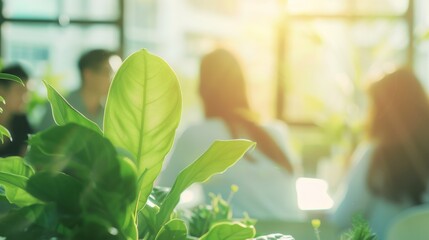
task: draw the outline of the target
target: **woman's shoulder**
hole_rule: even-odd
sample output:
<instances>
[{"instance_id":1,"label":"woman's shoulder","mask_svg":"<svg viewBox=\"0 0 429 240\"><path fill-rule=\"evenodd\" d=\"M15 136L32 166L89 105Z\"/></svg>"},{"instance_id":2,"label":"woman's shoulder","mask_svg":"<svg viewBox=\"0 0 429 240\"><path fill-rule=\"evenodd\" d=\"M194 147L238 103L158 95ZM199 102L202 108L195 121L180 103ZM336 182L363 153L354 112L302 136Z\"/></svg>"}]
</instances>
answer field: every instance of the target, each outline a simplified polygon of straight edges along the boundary
<instances>
[{"instance_id":1,"label":"woman's shoulder","mask_svg":"<svg viewBox=\"0 0 429 240\"><path fill-rule=\"evenodd\" d=\"M284 131L288 131L288 125L283 121L277 119L273 119L271 120L265 121L261 123L262 127L263 127L269 130L275 130L280 131L278 130Z\"/></svg>"},{"instance_id":2,"label":"woman's shoulder","mask_svg":"<svg viewBox=\"0 0 429 240\"><path fill-rule=\"evenodd\" d=\"M201 140L207 138L211 139L214 138L230 138L227 126L225 124L222 120L218 119L209 119L201 121L190 124L179 134L181 139L192 139L195 141Z\"/></svg>"},{"instance_id":3,"label":"woman's shoulder","mask_svg":"<svg viewBox=\"0 0 429 240\"><path fill-rule=\"evenodd\" d=\"M186 131L197 131L203 129L215 129L224 128L225 126L224 121L220 119L216 118L211 118L213 119L209 119L201 120L201 121L190 124L185 130Z\"/></svg>"}]
</instances>

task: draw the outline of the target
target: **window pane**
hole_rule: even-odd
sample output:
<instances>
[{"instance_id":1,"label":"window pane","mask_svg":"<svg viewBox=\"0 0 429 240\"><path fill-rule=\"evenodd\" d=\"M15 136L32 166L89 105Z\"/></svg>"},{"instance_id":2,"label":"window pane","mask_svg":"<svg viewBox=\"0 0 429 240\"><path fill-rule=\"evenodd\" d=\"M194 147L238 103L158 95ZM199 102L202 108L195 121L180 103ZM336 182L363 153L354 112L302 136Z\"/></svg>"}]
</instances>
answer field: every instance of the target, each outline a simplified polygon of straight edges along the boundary
<instances>
[{"instance_id":1,"label":"window pane","mask_svg":"<svg viewBox=\"0 0 429 240\"><path fill-rule=\"evenodd\" d=\"M314 13L312 14L320 13L324 14L331 13L349 13L351 12L361 14L380 13L393 14L401 14L405 12L408 5L408 0L376 0L378 1L370 0L289 0L288 3L287 8L290 13Z\"/></svg>"},{"instance_id":2,"label":"window pane","mask_svg":"<svg viewBox=\"0 0 429 240\"><path fill-rule=\"evenodd\" d=\"M4 0L4 13L6 17L32 18L55 19L60 15L64 15L72 19L99 20L114 20L118 18L119 14L119 0L36 0Z\"/></svg>"},{"instance_id":3,"label":"window pane","mask_svg":"<svg viewBox=\"0 0 429 240\"><path fill-rule=\"evenodd\" d=\"M377 1L371 0L356 0L354 1L355 7L355 9L357 13L366 14L370 13L377 14L403 14L406 12L408 5L408 1L410 0L375 0Z\"/></svg>"},{"instance_id":4,"label":"window pane","mask_svg":"<svg viewBox=\"0 0 429 240\"><path fill-rule=\"evenodd\" d=\"M349 0L288 0L287 3L287 8L288 12L293 13L342 13L347 11L349 6Z\"/></svg>"},{"instance_id":5,"label":"window pane","mask_svg":"<svg viewBox=\"0 0 429 240\"><path fill-rule=\"evenodd\" d=\"M188 4L193 7L199 10L203 10L209 12L211 12L217 14L222 14L231 15L236 13L238 9L239 1L240 0L187 0Z\"/></svg>"},{"instance_id":6,"label":"window pane","mask_svg":"<svg viewBox=\"0 0 429 240\"><path fill-rule=\"evenodd\" d=\"M58 17L58 12L59 7L58 0L36 0L38 1L30 0L3 0L4 4L3 14L7 17L30 18L54 18Z\"/></svg>"},{"instance_id":7,"label":"window pane","mask_svg":"<svg viewBox=\"0 0 429 240\"><path fill-rule=\"evenodd\" d=\"M365 100L365 95L363 91L368 76L392 64L403 64L405 60L406 50L408 42L405 22L399 21L378 20L370 21L361 21L354 23L349 23L342 21L314 20L316 21L297 21L292 24L289 35L290 39L288 50L288 58L289 62L288 69L287 104L286 114L289 119L297 121L317 121L333 115L347 116L354 119L353 113L359 115L359 111L354 112L354 108L359 108Z\"/></svg>"},{"instance_id":8,"label":"window pane","mask_svg":"<svg viewBox=\"0 0 429 240\"><path fill-rule=\"evenodd\" d=\"M116 20L119 16L119 0L63 0L64 4L62 8L62 13L69 17L71 19L76 19L99 20Z\"/></svg>"},{"instance_id":9,"label":"window pane","mask_svg":"<svg viewBox=\"0 0 429 240\"><path fill-rule=\"evenodd\" d=\"M429 70L428 72L429 66L429 16L427 13L427 9L429 9L429 1L425 0L416 0L415 4L415 8L416 38L415 64L415 68L420 79L425 85L425 86L429 93Z\"/></svg>"},{"instance_id":10,"label":"window pane","mask_svg":"<svg viewBox=\"0 0 429 240\"><path fill-rule=\"evenodd\" d=\"M43 88L41 81L49 71L52 79L44 79L50 81L54 81L53 84L60 88L59 90L65 92L79 86L79 76L77 68L77 59L83 51L92 48L105 48L115 50L119 48L119 35L118 31L115 27L105 26L80 27L74 26L70 26L63 28L57 27L53 25L36 25L6 24L3 27L3 58L6 63L18 61L22 62L28 67L31 72L32 77L38 80L37 84L42 90Z\"/></svg>"},{"instance_id":11,"label":"window pane","mask_svg":"<svg viewBox=\"0 0 429 240\"><path fill-rule=\"evenodd\" d=\"M127 28L138 32L139 31L150 29L155 29L157 25L158 9L158 5L156 0L146 0L142 1L136 0L132 0L127 2L126 7L126 12L125 16L126 24Z\"/></svg>"}]
</instances>

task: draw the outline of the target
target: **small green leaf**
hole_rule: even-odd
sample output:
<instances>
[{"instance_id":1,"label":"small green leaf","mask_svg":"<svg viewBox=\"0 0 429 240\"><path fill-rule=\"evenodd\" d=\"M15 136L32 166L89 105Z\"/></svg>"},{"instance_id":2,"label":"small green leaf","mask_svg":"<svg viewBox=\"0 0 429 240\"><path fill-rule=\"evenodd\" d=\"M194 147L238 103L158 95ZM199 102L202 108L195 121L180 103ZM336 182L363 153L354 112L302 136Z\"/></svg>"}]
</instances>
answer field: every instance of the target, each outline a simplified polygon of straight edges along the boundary
<instances>
[{"instance_id":1,"label":"small green leaf","mask_svg":"<svg viewBox=\"0 0 429 240\"><path fill-rule=\"evenodd\" d=\"M1 96L0 97L0 102L4 104L6 104L6 103L5 99Z\"/></svg>"},{"instance_id":2,"label":"small green leaf","mask_svg":"<svg viewBox=\"0 0 429 240\"><path fill-rule=\"evenodd\" d=\"M239 240L248 239L254 237L256 232L254 227L252 226L247 226L243 224L239 223L219 223L214 225L213 225L211 229L204 235L199 239L202 240Z\"/></svg>"},{"instance_id":3,"label":"small green leaf","mask_svg":"<svg viewBox=\"0 0 429 240\"><path fill-rule=\"evenodd\" d=\"M104 120L104 134L112 141L115 146L125 149L134 155L140 179L139 183L141 191L139 199L140 204L139 209L143 206L152 189L153 184L161 169L163 160L173 144L176 129L180 120L181 110L181 92L176 75L165 61L143 49L129 56L123 63L116 74L112 82L107 99Z\"/></svg>"},{"instance_id":4,"label":"small green leaf","mask_svg":"<svg viewBox=\"0 0 429 240\"><path fill-rule=\"evenodd\" d=\"M34 174L34 170L27 164L25 162L23 158L16 156L11 156L13 157L1 158L0 159L0 172L5 172L17 175L28 177L32 176Z\"/></svg>"},{"instance_id":5,"label":"small green leaf","mask_svg":"<svg viewBox=\"0 0 429 240\"><path fill-rule=\"evenodd\" d=\"M25 187L29 177L35 173L31 167L24 163L24 160L20 157L9 157L7 158L0 158L0 185L4 186L5 195L9 202L21 207L22 206L27 206L38 202L40 202L36 199L25 190Z\"/></svg>"},{"instance_id":6,"label":"small green leaf","mask_svg":"<svg viewBox=\"0 0 429 240\"><path fill-rule=\"evenodd\" d=\"M155 239L156 240L162 240L166 239L171 240L186 240L187 238L187 229L184 221L180 219L172 219L164 225L163 226L158 233Z\"/></svg>"},{"instance_id":7,"label":"small green leaf","mask_svg":"<svg viewBox=\"0 0 429 240\"><path fill-rule=\"evenodd\" d=\"M255 143L247 140L229 140L227 141L215 141L206 152L193 163L186 168L181 172L179 174L174 184L161 207L160 213L158 214L157 223L159 227L168 220L170 215L179 201L181 193L192 184L198 182L203 182L207 180L212 176L216 174L222 173L239 160L249 149L255 145Z\"/></svg>"},{"instance_id":8,"label":"small green leaf","mask_svg":"<svg viewBox=\"0 0 429 240\"><path fill-rule=\"evenodd\" d=\"M11 141L13 140L11 135L7 128L3 127L5 126L0 125L0 137L1 143L4 143L4 136L8 137Z\"/></svg>"},{"instance_id":9,"label":"small green leaf","mask_svg":"<svg viewBox=\"0 0 429 240\"><path fill-rule=\"evenodd\" d=\"M0 73L0 79L4 80L8 80L16 82L22 85L22 86L26 86L25 85L22 80L18 77L14 75L5 73Z\"/></svg>"},{"instance_id":10,"label":"small green leaf","mask_svg":"<svg viewBox=\"0 0 429 240\"><path fill-rule=\"evenodd\" d=\"M76 123L89 128L97 132L102 135L101 129L98 126L98 125L90 120L75 109L48 83L44 81L48 94L48 99L51 105L53 116L55 121L57 125L64 125L68 123Z\"/></svg>"}]
</instances>

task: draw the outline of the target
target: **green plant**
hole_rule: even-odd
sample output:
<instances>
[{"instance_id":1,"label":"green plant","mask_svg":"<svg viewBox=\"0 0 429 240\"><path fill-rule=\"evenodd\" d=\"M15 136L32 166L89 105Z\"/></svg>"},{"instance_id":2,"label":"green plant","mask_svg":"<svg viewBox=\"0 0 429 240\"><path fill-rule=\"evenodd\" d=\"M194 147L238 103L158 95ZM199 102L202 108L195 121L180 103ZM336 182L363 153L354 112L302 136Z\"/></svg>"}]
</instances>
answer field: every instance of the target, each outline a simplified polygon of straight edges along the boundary
<instances>
[{"instance_id":1,"label":"green plant","mask_svg":"<svg viewBox=\"0 0 429 240\"><path fill-rule=\"evenodd\" d=\"M210 229L210 228L219 223L223 223L227 222L231 223L235 222L243 224L245 226L251 227L256 224L256 220L250 218L246 213L244 218L238 219L233 218L232 212L232 208L230 205L230 201L233 194L239 189L234 184L231 188L231 193L228 200L224 200L221 195L217 195L213 193L209 194L211 200L211 204L201 204L191 209L183 209L178 211L178 215L183 219L188 227L189 231L189 235L195 237L201 237L205 235Z\"/></svg>"},{"instance_id":2,"label":"green plant","mask_svg":"<svg viewBox=\"0 0 429 240\"><path fill-rule=\"evenodd\" d=\"M341 240L376 240L377 238L375 234L374 234L369 226L369 224L362 218L363 217L358 215L353 218L352 228L348 231L341 235Z\"/></svg>"},{"instance_id":3,"label":"green plant","mask_svg":"<svg viewBox=\"0 0 429 240\"><path fill-rule=\"evenodd\" d=\"M29 141L30 148L24 159L19 157L0 158L0 185L4 187L3 196L16 207L0 218L0 236L11 239L193 239L189 236L186 224L174 211L182 192L193 183L205 181L215 174L222 173L239 159L255 143L245 140L215 141L211 147L192 164L181 172L170 190L153 188L154 182L161 169L163 160L172 146L181 111L181 96L179 84L173 71L161 58L151 54L144 49L133 54L125 60L115 76L109 91L104 118L104 128L100 129L97 125L75 110L53 87L45 83L54 118L57 125L32 136ZM200 239L249 239L256 234L253 226L235 222L220 221L211 226Z\"/></svg>"},{"instance_id":4,"label":"green plant","mask_svg":"<svg viewBox=\"0 0 429 240\"><path fill-rule=\"evenodd\" d=\"M5 73L0 73L0 79L3 80L8 80L16 82L24 86L24 84L22 80L18 77L17 76ZM0 126L0 140L2 144L4 142L4 138L5 136L12 140L12 137L8 129L1 125ZM5 99L1 96L0 97L0 101L1 103L6 104L6 103ZM0 106L0 113L4 112L3 111L3 110Z\"/></svg>"}]
</instances>

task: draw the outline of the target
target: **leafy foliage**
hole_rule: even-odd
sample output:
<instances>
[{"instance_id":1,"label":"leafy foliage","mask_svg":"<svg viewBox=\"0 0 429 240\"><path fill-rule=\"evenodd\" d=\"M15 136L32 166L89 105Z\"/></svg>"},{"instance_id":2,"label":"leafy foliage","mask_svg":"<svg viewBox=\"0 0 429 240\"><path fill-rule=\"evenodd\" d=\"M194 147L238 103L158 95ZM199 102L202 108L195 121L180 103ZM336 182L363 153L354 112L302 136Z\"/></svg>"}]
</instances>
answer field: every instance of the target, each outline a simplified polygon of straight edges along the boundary
<instances>
[{"instance_id":1,"label":"leafy foliage","mask_svg":"<svg viewBox=\"0 0 429 240\"><path fill-rule=\"evenodd\" d=\"M47 236L63 239L77 239L77 236L93 237L97 239L101 236L111 239L135 239L133 232L128 229L129 221L133 214L133 205L136 195L136 169L124 158L118 156L112 144L95 131L73 123L52 128L34 135L30 140L31 147L25 159L37 170L26 182L25 191L39 200L43 204L35 204L13 211L1 220L2 234L7 237L25 239L25 236L29 236L33 239L43 239ZM11 231L12 227L25 225L25 227ZM22 223L23 219L27 220Z\"/></svg>"},{"instance_id":2,"label":"leafy foliage","mask_svg":"<svg viewBox=\"0 0 429 240\"><path fill-rule=\"evenodd\" d=\"M22 80L18 77L17 76L5 73L0 73L0 80L6 80L13 81L24 86L24 84ZM0 139L1 143L4 143L4 138L5 136L11 140L12 140L12 137L8 129L1 125L0 126ZM4 104L6 103L5 99L1 96L0 97L0 102ZM4 112L3 111L3 110L0 106L0 113Z\"/></svg>"},{"instance_id":3,"label":"leafy foliage","mask_svg":"<svg viewBox=\"0 0 429 240\"><path fill-rule=\"evenodd\" d=\"M341 240L376 240L377 238L375 234L374 234L369 226L369 224L362 218L363 217L358 215L353 218L353 221L352 228L341 236Z\"/></svg>"},{"instance_id":4,"label":"leafy foliage","mask_svg":"<svg viewBox=\"0 0 429 240\"><path fill-rule=\"evenodd\" d=\"M0 160L0 164L9 166L0 170L0 185L4 187L4 198L17 207L0 218L0 235L12 239L163 239L191 239L184 221L178 218L174 211L182 192L193 183L207 180L214 174L222 173L239 159L255 143L245 140L221 141L216 142L193 164L182 171L171 190L153 188L154 180L158 175L165 157L172 146L181 111L181 96L179 84L173 70L160 58L144 50L140 50L127 58L115 76L109 91L104 119L103 131L77 111L50 85L46 84L54 118L58 126L53 127L32 136L29 142L30 148L24 159L20 158ZM201 239L240 239L253 237L255 231L253 226L232 222L223 222L219 220L203 235Z\"/></svg>"},{"instance_id":5,"label":"leafy foliage","mask_svg":"<svg viewBox=\"0 0 429 240\"><path fill-rule=\"evenodd\" d=\"M186 209L181 210L177 213L185 220L189 229L189 235L196 237L200 237L207 233L215 224L223 222L235 222L240 223L246 226L253 226L257 221L248 217L248 216L243 219L233 219L231 207L228 202L223 199L220 195L211 194L211 204L209 205L201 204L190 210Z\"/></svg>"}]
</instances>

